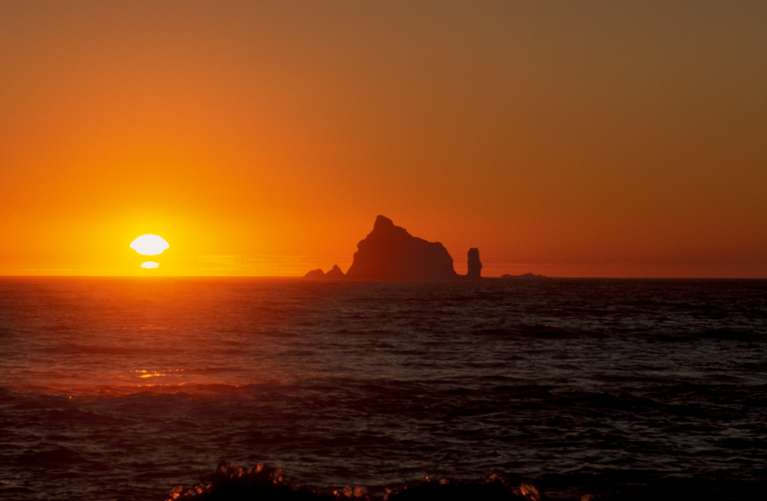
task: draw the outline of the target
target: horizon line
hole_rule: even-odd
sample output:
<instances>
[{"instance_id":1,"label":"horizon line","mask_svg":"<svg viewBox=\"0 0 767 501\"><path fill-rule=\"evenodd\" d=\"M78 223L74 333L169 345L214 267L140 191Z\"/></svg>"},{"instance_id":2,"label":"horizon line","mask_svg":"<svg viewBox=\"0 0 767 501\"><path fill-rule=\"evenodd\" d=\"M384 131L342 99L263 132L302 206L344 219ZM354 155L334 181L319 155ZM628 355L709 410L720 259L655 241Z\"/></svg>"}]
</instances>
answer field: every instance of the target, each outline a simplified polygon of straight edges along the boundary
<instances>
[{"instance_id":1,"label":"horizon line","mask_svg":"<svg viewBox=\"0 0 767 501\"><path fill-rule=\"evenodd\" d=\"M305 275L218 275L212 274L190 275L160 275L118 274L112 275L104 274L64 275L66 274L50 275L36 274L4 275L0 274L0 279L65 279L69 278L82 279L88 278L93 279L103 278L122 279L194 279L198 278L241 279L305 279ZM571 276L534 274L535 278L527 280L545 280L549 279L562 280L594 280L598 279L619 280L767 280L767 275L761 276L710 276L700 275L678 276L632 276L610 275L575 275ZM348 279L351 282L407 283L429 282L446 283L451 283L455 280L362 280ZM480 277L484 279L499 280L507 279L525 279L525 274L503 274L510 277L506 278L502 275ZM347 279L331 279L327 282L339 282ZM306 279L313 282L322 282L324 279Z\"/></svg>"}]
</instances>

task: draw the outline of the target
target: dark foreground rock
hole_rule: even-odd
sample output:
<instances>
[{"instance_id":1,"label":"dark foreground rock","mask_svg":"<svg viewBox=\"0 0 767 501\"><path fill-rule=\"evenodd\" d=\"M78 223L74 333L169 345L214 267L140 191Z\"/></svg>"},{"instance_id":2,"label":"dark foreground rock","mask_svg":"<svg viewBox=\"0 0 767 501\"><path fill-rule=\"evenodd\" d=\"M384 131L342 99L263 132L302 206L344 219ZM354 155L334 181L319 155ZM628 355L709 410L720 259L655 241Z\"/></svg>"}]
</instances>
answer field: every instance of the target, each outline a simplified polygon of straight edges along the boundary
<instances>
[{"instance_id":1,"label":"dark foreground rock","mask_svg":"<svg viewBox=\"0 0 767 501\"><path fill-rule=\"evenodd\" d=\"M638 480L643 475L638 472L607 470L601 475L579 476L579 487L561 484L556 475L551 476L548 490L522 480L494 474L473 482L430 478L395 485L374 487L350 486L334 489L319 489L299 486L288 481L281 470L260 465L248 469L222 462L214 473L192 487L175 487L169 493L165 501L430 501L681 501L685 500L708 501L744 501L767 499L767 486L764 482L724 480L709 478L691 478L657 477Z\"/></svg>"},{"instance_id":2,"label":"dark foreground rock","mask_svg":"<svg viewBox=\"0 0 767 501\"><path fill-rule=\"evenodd\" d=\"M260 465L249 469L221 463L215 473L203 482L192 487L186 488L180 486L171 490L166 501L326 501L352 500L363 501L377 500L394 501L424 501L428 500L455 501L538 501L542 498L536 487L526 483L512 484L500 476L492 475L480 482L452 482L445 479L428 479L390 487L375 489L371 491L361 486L348 486L343 488L323 490L297 486L287 481L281 470Z\"/></svg>"},{"instance_id":3,"label":"dark foreground rock","mask_svg":"<svg viewBox=\"0 0 767 501\"><path fill-rule=\"evenodd\" d=\"M372 232L357 245L358 249L354 256L353 262L347 273L347 278L359 280L402 281L437 280L449 280L458 278L453 267L453 259L441 243L428 241L411 235L407 230L394 224L390 218L380 215L376 218Z\"/></svg>"}]
</instances>

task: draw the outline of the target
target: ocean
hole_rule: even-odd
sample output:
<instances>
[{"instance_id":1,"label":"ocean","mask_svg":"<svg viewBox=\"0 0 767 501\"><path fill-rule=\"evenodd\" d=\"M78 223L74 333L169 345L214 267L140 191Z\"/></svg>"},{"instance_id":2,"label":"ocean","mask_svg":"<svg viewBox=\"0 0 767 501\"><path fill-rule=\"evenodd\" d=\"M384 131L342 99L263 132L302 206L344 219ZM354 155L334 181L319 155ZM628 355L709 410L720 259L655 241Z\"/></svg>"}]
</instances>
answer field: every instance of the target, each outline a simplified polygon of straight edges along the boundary
<instances>
[{"instance_id":1,"label":"ocean","mask_svg":"<svg viewBox=\"0 0 767 501\"><path fill-rule=\"evenodd\" d=\"M767 280L640 280L564 279L405 284L306 281L299 279L25 279L0 279L0 500L162 499L175 484L191 485L224 460L247 466L262 463L280 467L296 483L324 488L348 485L386 486L429 476L476 480L494 472L535 483L547 498L577 499L581 494L670 485L699 485L712 492L763 493L767 482Z\"/></svg>"}]
</instances>

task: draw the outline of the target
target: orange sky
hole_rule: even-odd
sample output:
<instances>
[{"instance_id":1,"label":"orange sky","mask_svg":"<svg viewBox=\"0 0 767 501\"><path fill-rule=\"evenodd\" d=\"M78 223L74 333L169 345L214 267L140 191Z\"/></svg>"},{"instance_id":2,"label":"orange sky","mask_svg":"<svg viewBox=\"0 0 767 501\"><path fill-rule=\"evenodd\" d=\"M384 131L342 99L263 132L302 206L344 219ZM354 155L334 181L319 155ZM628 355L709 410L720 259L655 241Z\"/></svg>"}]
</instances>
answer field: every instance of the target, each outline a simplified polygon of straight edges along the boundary
<instances>
[{"instance_id":1,"label":"orange sky","mask_svg":"<svg viewBox=\"0 0 767 501\"><path fill-rule=\"evenodd\" d=\"M463 273L467 247L479 246L487 274L532 272L567 276L767 276L767 58L766 2L647 2L630 7L618 2L417 2L239 2L135 1L114 8L105 2L11 1L0 4L3 29L0 33L0 275L65 274L298 275L314 267L349 266L356 244L370 229L377 213L385 214L417 235L444 242ZM161 234L172 243L159 271L143 272L129 242L146 231Z\"/></svg>"}]
</instances>

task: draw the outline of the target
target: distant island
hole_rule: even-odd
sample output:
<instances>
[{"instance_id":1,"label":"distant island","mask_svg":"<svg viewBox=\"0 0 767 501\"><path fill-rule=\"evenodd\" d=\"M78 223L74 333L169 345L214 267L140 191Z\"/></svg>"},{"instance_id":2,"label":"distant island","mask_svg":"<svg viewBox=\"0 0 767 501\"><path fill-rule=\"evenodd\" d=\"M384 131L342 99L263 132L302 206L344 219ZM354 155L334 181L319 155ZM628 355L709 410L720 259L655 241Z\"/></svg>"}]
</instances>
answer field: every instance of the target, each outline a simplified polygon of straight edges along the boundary
<instances>
[{"instance_id":1,"label":"distant island","mask_svg":"<svg viewBox=\"0 0 767 501\"><path fill-rule=\"evenodd\" d=\"M507 280L544 280L549 278L549 277L542 275L531 273L526 273L518 275L505 274L500 276L500 279Z\"/></svg>"},{"instance_id":2,"label":"distant island","mask_svg":"<svg viewBox=\"0 0 767 501\"><path fill-rule=\"evenodd\" d=\"M327 273L318 268L310 271L304 276L309 279L341 279L383 281L422 281L472 279L477 280L481 278L482 265L478 248L469 249L467 257L468 271L467 275L460 275L455 272L452 257L441 242L431 242L412 235L404 228L396 225L387 217L380 215L375 220L372 231L362 240L357 245L352 264L345 274L336 264Z\"/></svg>"}]
</instances>

